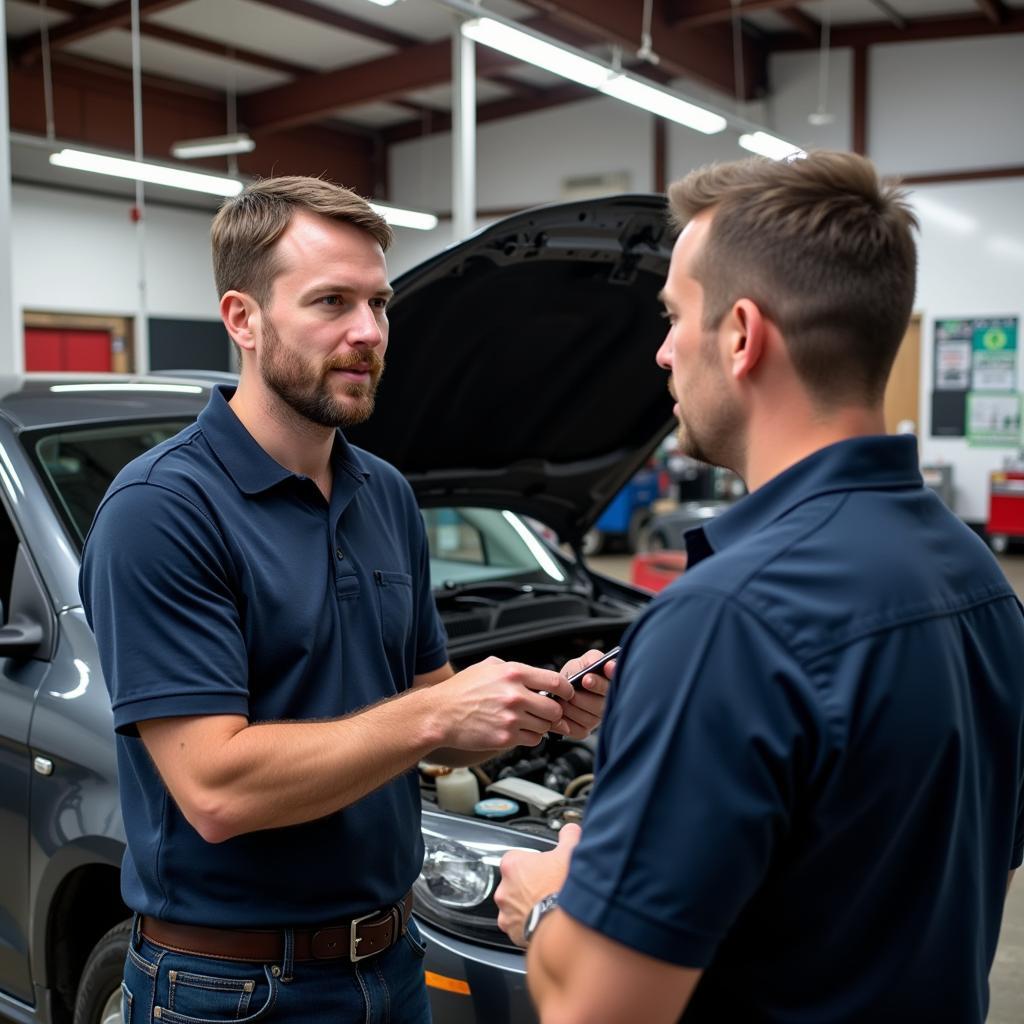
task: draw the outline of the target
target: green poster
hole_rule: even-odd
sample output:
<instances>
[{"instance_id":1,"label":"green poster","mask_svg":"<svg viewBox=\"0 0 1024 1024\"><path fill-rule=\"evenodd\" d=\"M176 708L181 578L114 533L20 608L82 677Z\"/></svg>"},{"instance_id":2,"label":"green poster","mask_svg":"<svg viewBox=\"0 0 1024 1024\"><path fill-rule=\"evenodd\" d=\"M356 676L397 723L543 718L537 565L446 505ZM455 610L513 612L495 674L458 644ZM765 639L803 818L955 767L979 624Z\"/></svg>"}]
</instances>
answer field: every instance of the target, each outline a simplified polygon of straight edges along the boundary
<instances>
[{"instance_id":1,"label":"green poster","mask_svg":"<svg viewBox=\"0 0 1024 1024\"><path fill-rule=\"evenodd\" d=\"M1004 318L1002 319L976 320L971 323L972 333L972 391L977 392L1009 392L1017 390L1017 318Z\"/></svg>"},{"instance_id":2,"label":"green poster","mask_svg":"<svg viewBox=\"0 0 1024 1024\"><path fill-rule=\"evenodd\" d=\"M1016 392L999 394L971 392L967 397L967 439L971 445L986 446L1017 447L1021 442L1021 395Z\"/></svg>"}]
</instances>

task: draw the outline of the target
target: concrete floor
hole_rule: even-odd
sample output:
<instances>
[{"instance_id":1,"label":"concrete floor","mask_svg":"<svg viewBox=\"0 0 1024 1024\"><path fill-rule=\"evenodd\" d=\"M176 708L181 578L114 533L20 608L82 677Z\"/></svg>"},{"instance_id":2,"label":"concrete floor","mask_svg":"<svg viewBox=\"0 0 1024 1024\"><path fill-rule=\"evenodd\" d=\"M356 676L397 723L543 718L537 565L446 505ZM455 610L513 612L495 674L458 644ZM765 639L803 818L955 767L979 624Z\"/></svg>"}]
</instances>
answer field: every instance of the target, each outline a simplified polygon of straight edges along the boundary
<instances>
[{"instance_id":1,"label":"concrete floor","mask_svg":"<svg viewBox=\"0 0 1024 1024\"><path fill-rule=\"evenodd\" d=\"M991 998L988 1024L1024 1024L1024 867L1018 873L1007 899L1000 941L990 978ZM597 570L619 579L629 580L632 559L627 555L596 556L588 561ZM1019 596L1024 600L1024 554L1013 554L1000 557L1000 564Z\"/></svg>"}]
</instances>

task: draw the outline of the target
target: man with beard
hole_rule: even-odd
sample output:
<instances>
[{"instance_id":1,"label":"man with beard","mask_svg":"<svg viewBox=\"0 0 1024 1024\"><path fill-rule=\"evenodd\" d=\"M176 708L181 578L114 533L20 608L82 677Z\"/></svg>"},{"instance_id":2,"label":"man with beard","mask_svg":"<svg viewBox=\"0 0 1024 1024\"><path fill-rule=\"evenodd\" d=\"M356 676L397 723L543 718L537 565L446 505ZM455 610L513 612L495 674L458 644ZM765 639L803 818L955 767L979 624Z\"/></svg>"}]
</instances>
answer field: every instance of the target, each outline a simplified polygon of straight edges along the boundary
<instances>
[{"instance_id":1,"label":"man with beard","mask_svg":"<svg viewBox=\"0 0 1024 1024\"><path fill-rule=\"evenodd\" d=\"M899 191L881 185L870 162L852 154L820 152L792 162L745 161L697 170L668 191L678 235L662 297L670 327L656 358L668 375L685 452L738 472L751 492L735 508L687 536L688 572L655 600L626 636L600 740L596 780L583 829L566 825L557 850L537 856L507 853L497 897L502 928L528 947L528 982L544 1023L645 1022L876 1022L933 1021L982 1024L1008 878L1024 857L1024 622L1020 604L984 544L923 485L914 437L884 435L885 385L910 314L915 285L914 220Z\"/></svg>"},{"instance_id":2,"label":"man with beard","mask_svg":"<svg viewBox=\"0 0 1024 1024\"><path fill-rule=\"evenodd\" d=\"M455 675L432 598L425 530L410 487L392 466L349 445L339 430L369 417L388 339L387 225L362 198L316 178L280 178L258 182L224 204L212 225L214 264L223 324L242 355L238 388L217 388L195 424L128 465L110 486L86 542L80 588L112 699L127 850L122 871L122 896L135 915L124 980L124 1020L256 1019L272 1011L274 1021L429 1020L420 942L410 914L411 888L422 862L417 761L469 764L508 746L537 743L549 730L582 738L599 720L606 681L593 674L580 694L559 674L490 658Z\"/></svg>"}]
</instances>

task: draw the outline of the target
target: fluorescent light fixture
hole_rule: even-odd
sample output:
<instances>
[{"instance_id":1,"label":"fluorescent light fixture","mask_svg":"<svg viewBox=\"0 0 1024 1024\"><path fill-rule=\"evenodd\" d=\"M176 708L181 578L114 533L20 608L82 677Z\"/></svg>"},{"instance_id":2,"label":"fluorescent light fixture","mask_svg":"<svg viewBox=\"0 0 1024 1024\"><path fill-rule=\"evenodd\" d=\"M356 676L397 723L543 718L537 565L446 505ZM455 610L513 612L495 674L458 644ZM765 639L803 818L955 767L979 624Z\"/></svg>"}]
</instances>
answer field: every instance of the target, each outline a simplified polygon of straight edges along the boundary
<instances>
[{"instance_id":1,"label":"fluorescent light fixture","mask_svg":"<svg viewBox=\"0 0 1024 1024\"><path fill-rule=\"evenodd\" d=\"M397 0L370 0L368 1L380 6L385 7L393 5Z\"/></svg>"},{"instance_id":2,"label":"fluorescent light fixture","mask_svg":"<svg viewBox=\"0 0 1024 1024\"><path fill-rule=\"evenodd\" d=\"M370 202L370 207L387 221L390 225L421 230L430 230L436 227L438 223L438 217L432 214Z\"/></svg>"},{"instance_id":3,"label":"fluorescent light fixture","mask_svg":"<svg viewBox=\"0 0 1024 1024\"><path fill-rule=\"evenodd\" d=\"M784 140L763 131L754 131L756 132L741 135L739 139L739 145L751 152L776 160L783 160L789 158L806 156L806 152L798 147Z\"/></svg>"},{"instance_id":4,"label":"fluorescent light fixture","mask_svg":"<svg viewBox=\"0 0 1024 1024\"><path fill-rule=\"evenodd\" d=\"M191 159L248 153L255 149L255 141L245 132L224 135L198 138L175 142L171 148L172 155L178 159Z\"/></svg>"},{"instance_id":5,"label":"fluorescent light fixture","mask_svg":"<svg viewBox=\"0 0 1024 1024\"><path fill-rule=\"evenodd\" d=\"M195 394L202 394L203 388L195 385L169 384L121 383L112 382L108 383L70 384L51 385L49 391L57 393L128 391L129 392L165 392Z\"/></svg>"},{"instance_id":6,"label":"fluorescent light fixture","mask_svg":"<svg viewBox=\"0 0 1024 1024\"><path fill-rule=\"evenodd\" d=\"M580 56L563 47L546 41L530 33L510 26L490 18L484 17L463 22L462 33L474 41L588 87L597 89L609 79L610 69L598 61Z\"/></svg>"},{"instance_id":7,"label":"fluorescent light fixture","mask_svg":"<svg viewBox=\"0 0 1024 1024\"><path fill-rule=\"evenodd\" d=\"M121 158L75 149L64 149L49 156L49 160L52 165L134 180L186 190L225 196L237 195L244 186L238 180Z\"/></svg>"},{"instance_id":8,"label":"fluorescent light fixture","mask_svg":"<svg viewBox=\"0 0 1024 1024\"><path fill-rule=\"evenodd\" d=\"M488 17L466 20L462 26L463 34L474 41L560 76L707 134L714 134L725 129L727 122L724 117L687 101L667 90L646 83L635 77L529 32Z\"/></svg>"},{"instance_id":9,"label":"fluorescent light fixture","mask_svg":"<svg viewBox=\"0 0 1024 1024\"><path fill-rule=\"evenodd\" d=\"M724 117L689 102L667 91L640 81L625 74L621 74L609 80L599 87L601 92L705 134L713 134L723 131L728 125Z\"/></svg>"}]
</instances>

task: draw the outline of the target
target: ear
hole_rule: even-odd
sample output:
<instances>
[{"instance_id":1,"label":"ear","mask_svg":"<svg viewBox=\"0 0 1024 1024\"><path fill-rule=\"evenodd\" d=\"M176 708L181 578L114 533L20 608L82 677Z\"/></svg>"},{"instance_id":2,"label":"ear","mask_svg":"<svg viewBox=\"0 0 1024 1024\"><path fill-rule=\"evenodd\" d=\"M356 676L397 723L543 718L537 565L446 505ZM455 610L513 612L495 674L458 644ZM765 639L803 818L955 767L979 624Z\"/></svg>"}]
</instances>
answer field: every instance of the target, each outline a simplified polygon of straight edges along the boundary
<instances>
[{"instance_id":1,"label":"ear","mask_svg":"<svg viewBox=\"0 0 1024 1024\"><path fill-rule=\"evenodd\" d=\"M736 301L726 318L724 326L726 331L728 369L734 379L740 380L749 376L759 364L765 352L767 321L759 307L751 299L741 298Z\"/></svg>"},{"instance_id":2,"label":"ear","mask_svg":"<svg viewBox=\"0 0 1024 1024\"><path fill-rule=\"evenodd\" d=\"M225 293L220 299L220 312L221 318L230 337L243 351L252 351L255 347L255 340L260 320L259 306L251 296L243 292L232 290Z\"/></svg>"}]
</instances>

